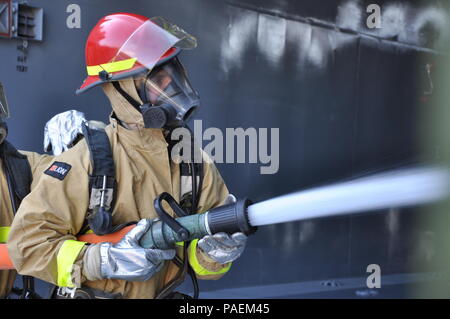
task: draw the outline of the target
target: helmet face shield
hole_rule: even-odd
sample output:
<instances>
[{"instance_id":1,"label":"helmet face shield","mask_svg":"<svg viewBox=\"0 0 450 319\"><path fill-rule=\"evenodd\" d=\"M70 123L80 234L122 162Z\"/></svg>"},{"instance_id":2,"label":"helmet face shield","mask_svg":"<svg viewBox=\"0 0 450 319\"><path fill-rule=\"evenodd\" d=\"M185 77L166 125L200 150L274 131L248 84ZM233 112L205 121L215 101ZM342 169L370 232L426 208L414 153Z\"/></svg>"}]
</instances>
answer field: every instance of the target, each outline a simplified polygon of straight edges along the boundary
<instances>
[{"instance_id":1,"label":"helmet face shield","mask_svg":"<svg viewBox=\"0 0 450 319\"><path fill-rule=\"evenodd\" d=\"M197 93L192 87L188 80L186 71L177 58L173 58L169 62L157 67L145 75L135 76L134 81L140 96L144 103L153 111L158 112L157 108L164 108L168 114L170 126L180 125L189 119L201 102Z\"/></svg>"},{"instance_id":2,"label":"helmet face shield","mask_svg":"<svg viewBox=\"0 0 450 319\"><path fill-rule=\"evenodd\" d=\"M164 30L169 33L176 37L178 40L174 46L180 49L193 49L197 47L197 42L196 38L191 35L178 26L174 24L166 19L162 17L154 17L149 20Z\"/></svg>"},{"instance_id":3,"label":"helmet face shield","mask_svg":"<svg viewBox=\"0 0 450 319\"><path fill-rule=\"evenodd\" d=\"M180 28L161 17L156 17L148 20L135 30L119 49L115 57L107 65L112 67L110 71L106 70L109 73L117 70L117 73L113 74L111 80L117 79L130 76L138 72L142 71L142 69L135 69L136 66L144 67L149 70L153 69L167 51L174 47L180 49L192 49L196 47L197 43L195 38Z\"/></svg>"},{"instance_id":4,"label":"helmet face shield","mask_svg":"<svg viewBox=\"0 0 450 319\"><path fill-rule=\"evenodd\" d=\"M3 87L2 83L0 81L0 121L2 121L8 118L10 114L9 115L9 110L6 98Z\"/></svg>"}]
</instances>

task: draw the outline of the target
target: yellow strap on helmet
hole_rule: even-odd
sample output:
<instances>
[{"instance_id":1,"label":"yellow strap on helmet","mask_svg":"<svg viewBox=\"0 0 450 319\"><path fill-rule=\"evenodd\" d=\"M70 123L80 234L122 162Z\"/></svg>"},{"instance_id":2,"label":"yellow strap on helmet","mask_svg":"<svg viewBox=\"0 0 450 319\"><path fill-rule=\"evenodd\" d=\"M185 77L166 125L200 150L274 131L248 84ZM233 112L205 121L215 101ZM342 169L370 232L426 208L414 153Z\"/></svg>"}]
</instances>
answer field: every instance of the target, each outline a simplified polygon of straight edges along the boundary
<instances>
[{"instance_id":1,"label":"yellow strap on helmet","mask_svg":"<svg viewBox=\"0 0 450 319\"><path fill-rule=\"evenodd\" d=\"M89 76L95 76L99 74L100 72L105 71L109 73L124 71L132 68L134 65L137 59L135 58L119 61L104 64L93 66L87 66L87 72Z\"/></svg>"}]
</instances>

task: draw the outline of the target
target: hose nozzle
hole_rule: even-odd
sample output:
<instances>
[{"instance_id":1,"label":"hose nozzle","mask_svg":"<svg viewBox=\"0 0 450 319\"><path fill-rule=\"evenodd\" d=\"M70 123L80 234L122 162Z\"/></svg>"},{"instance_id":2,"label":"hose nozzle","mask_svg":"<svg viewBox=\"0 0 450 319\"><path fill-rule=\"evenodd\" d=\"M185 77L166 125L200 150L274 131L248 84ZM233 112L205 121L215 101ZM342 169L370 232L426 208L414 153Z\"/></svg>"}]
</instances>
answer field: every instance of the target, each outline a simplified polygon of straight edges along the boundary
<instances>
[{"instance_id":1,"label":"hose nozzle","mask_svg":"<svg viewBox=\"0 0 450 319\"><path fill-rule=\"evenodd\" d=\"M197 214L176 218L176 224L187 231L187 239L180 235L173 222L167 221L165 222L160 219L153 222L151 227L143 236L140 241L141 246L146 248L169 249L175 247L175 242L188 241L202 238L207 235L223 232L230 234L241 232L247 235L251 235L256 231L256 227L250 225L247 212L247 207L253 203L247 199L243 199L236 202L218 207L212 209L203 214ZM155 199L155 203L159 203L161 196ZM166 211L164 219L167 219L168 215ZM160 204L157 209L163 209ZM171 201L171 208L175 204Z\"/></svg>"},{"instance_id":2,"label":"hose nozzle","mask_svg":"<svg viewBox=\"0 0 450 319\"><path fill-rule=\"evenodd\" d=\"M233 203L215 208L207 212L207 222L211 235L220 232L224 232L230 234L241 232L247 235L253 234L257 228L250 225L248 217L247 209L252 203L250 200L245 198Z\"/></svg>"}]
</instances>

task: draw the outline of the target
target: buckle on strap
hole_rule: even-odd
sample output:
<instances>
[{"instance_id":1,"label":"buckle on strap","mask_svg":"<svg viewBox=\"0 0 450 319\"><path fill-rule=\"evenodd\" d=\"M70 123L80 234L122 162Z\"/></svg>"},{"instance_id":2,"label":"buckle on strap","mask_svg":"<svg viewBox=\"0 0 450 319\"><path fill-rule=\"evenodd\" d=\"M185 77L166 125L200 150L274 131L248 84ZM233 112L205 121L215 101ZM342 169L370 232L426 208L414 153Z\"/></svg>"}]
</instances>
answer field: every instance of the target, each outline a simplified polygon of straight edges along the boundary
<instances>
[{"instance_id":1,"label":"buckle on strap","mask_svg":"<svg viewBox=\"0 0 450 319\"><path fill-rule=\"evenodd\" d=\"M76 287L72 288L68 287L58 287L57 292L57 296L65 298L69 298L74 299L75 294L77 289Z\"/></svg>"}]
</instances>

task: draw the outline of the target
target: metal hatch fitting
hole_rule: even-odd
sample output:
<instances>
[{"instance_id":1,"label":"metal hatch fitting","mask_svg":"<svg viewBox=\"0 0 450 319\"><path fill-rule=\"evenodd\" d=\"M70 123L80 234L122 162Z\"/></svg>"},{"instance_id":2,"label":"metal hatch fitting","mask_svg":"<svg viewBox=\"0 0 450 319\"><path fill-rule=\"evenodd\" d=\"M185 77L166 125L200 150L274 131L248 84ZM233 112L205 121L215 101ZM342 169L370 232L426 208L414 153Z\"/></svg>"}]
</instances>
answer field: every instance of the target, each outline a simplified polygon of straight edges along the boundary
<instances>
[{"instance_id":1,"label":"metal hatch fitting","mask_svg":"<svg viewBox=\"0 0 450 319\"><path fill-rule=\"evenodd\" d=\"M13 2L12 0L0 0L0 37L5 38L41 41L43 40L43 9L31 6L24 3Z\"/></svg>"}]
</instances>

